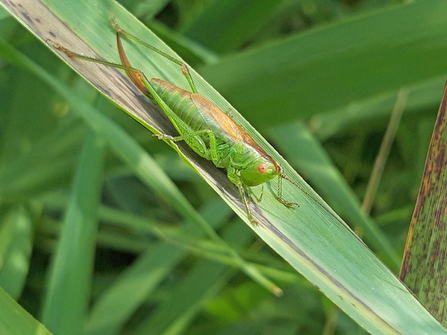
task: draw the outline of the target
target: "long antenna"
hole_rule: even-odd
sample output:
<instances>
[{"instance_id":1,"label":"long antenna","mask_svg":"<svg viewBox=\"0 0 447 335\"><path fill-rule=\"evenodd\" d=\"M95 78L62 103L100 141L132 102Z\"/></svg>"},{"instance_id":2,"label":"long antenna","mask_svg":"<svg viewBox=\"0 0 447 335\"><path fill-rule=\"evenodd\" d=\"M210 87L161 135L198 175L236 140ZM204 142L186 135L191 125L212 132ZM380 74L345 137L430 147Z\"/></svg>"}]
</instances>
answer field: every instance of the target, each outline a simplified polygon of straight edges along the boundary
<instances>
[{"instance_id":1,"label":"long antenna","mask_svg":"<svg viewBox=\"0 0 447 335\"><path fill-rule=\"evenodd\" d=\"M332 212L325 206L316 198L301 186L296 183L286 176L285 174L281 173L280 176L283 179L287 180L301 191L310 198L321 207L329 214L333 217L339 222L343 225L346 226L346 223L344 222L337 216ZM300 205L298 204L297 204L298 206Z\"/></svg>"}]
</instances>

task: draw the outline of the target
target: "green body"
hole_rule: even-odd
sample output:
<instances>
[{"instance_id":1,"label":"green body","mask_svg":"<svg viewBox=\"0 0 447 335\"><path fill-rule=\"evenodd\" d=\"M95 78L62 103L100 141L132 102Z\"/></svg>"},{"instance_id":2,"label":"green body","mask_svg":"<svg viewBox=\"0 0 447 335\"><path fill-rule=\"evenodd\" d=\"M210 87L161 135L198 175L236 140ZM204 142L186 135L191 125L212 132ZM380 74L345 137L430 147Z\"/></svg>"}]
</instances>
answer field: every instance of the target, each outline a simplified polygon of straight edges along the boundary
<instances>
[{"instance_id":1,"label":"green body","mask_svg":"<svg viewBox=\"0 0 447 335\"><path fill-rule=\"evenodd\" d=\"M277 167L274 161L253 140L245 131L226 114L208 100L201 95L183 90L167 82L157 79L151 79L150 83L156 94L165 102L169 109L165 112L181 136L169 138L175 141L184 140L198 155L213 162L216 167L227 169L229 179L237 185L254 186L261 184L277 176ZM259 172L258 165L263 165L264 169Z\"/></svg>"}]
</instances>

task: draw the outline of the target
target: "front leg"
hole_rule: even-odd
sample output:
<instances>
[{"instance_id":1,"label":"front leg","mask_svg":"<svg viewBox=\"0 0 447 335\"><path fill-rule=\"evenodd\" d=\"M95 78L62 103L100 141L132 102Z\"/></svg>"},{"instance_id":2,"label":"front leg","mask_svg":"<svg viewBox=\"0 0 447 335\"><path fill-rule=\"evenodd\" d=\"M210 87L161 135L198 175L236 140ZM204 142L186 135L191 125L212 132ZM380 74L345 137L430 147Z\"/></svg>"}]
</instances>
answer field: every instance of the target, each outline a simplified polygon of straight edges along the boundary
<instances>
[{"instance_id":1,"label":"front leg","mask_svg":"<svg viewBox=\"0 0 447 335\"><path fill-rule=\"evenodd\" d=\"M258 222L254 219L251 213L251 211L249 207L250 202L250 198L246 193L246 186L243 184L239 175L239 171L232 166L230 165L227 169L228 173L227 175L229 180L238 187L241 199L244 205L248 219L253 226L258 226Z\"/></svg>"}]
</instances>

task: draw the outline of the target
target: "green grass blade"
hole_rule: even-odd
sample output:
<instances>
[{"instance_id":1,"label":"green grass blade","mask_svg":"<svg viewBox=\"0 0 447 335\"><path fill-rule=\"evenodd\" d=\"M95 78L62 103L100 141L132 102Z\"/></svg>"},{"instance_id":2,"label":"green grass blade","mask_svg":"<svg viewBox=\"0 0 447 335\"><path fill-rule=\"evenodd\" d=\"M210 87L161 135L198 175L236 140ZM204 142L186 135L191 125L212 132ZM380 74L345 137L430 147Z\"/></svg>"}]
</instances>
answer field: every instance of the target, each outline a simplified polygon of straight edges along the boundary
<instances>
[{"instance_id":1,"label":"green grass blade","mask_svg":"<svg viewBox=\"0 0 447 335\"><path fill-rule=\"evenodd\" d=\"M166 242L160 242L142 254L138 260L131 265L97 300L93 308L86 326L86 334L91 335L99 335L114 334L120 331L130 317L136 310L153 292L182 259L188 255L187 250L181 248ZM220 201L213 203L201 213L205 219L216 224L222 224L228 213L228 207L223 209L223 203ZM191 223L183 227L179 233L185 235L194 227ZM216 219L216 213L221 216Z\"/></svg>"},{"instance_id":2,"label":"green grass blade","mask_svg":"<svg viewBox=\"0 0 447 335\"><path fill-rule=\"evenodd\" d=\"M51 333L41 324L36 320L5 292L1 286L0 289L0 334L17 335L29 334L40 335L50 335Z\"/></svg>"},{"instance_id":3,"label":"green grass blade","mask_svg":"<svg viewBox=\"0 0 447 335\"><path fill-rule=\"evenodd\" d=\"M29 263L31 255L33 236L33 222L31 217L23 205L14 208L10 211L2 222L0 233L0 245L9 248L7 255L1 247L0 250L0 286L10 295L17 300L21 295L28 272L30 264ZM6 232L7 229L11 231Z\"/></svg>"},{"instance_id":4,"label":"green grass blade","mask_svg":"<svg viewBox=\"0 0 447 335\"><path fill-rule=\"evenodd\" d=\"M97 231L97 212L102 185L102 176L105 142L91 131L85 141L76 173L74 184L63 224L57 249L54 257L45 300L42 319L45 325L54 332L58 334L80 334L90 298L90 285L93 267L93 260Z\"/></svg>"},{"instance_id":5,"label":"green grass blade","mask_svg":"<svg viewBox=\"0 0 447 335\"><path fill-rule=\"evenodd\" d=\"M71 122L63 123L56 130L34 145L33 150L23 152L21 155L10 162L2 164L0 168L0 198L9 199L24 199L28 196L45 192L58 182L62 185L68 185L68 178L73 169L75 162L75 157L79 154L78 142L85 134L85 128L77 126Z\"/></svg>"},{"instance_id":6,"label":"green grass blade","mask_svg":"<svg viewBox=\"0 0 447 335\"><path fill-rule=\"evenodd\" d=\"M215 51L222 53L238 47L255 33L277 9L281 2L277 0L273 1L267 1L247 0L243 1L237 0L228 0L226 1L211 1L201 14L195 17L193 21L189 21L186 25L181 28L182 33Z\"/></svg>"},{"instance_id":7,"label":"green grass blade","mask_svg":"<svg viewBox=\"0 0 447 335\"><path fill-rule=\"evenodd\" d=\"M347 129L363 126L379 120L388 120L397 97L397 91L393 91L379 96L374 96L368 99L347 105L337 109L331 109L324 113L314 115L308 122L311 129L320 140L325 140ZM422 110L434 110L439 103L440 97L445 84L445 74L441 75L409 87L409 95L405 109L405 114L408 115L418 113Z\"/></svg>"},{"instance_id":8,"label":"green grass blade","mask_svg":"<svg viewBox=\"0 0 447 335\"><path fill-rule=\"evenodd\" d=\"M251 122L258 127L275 124L298 118L304 119L315 114L330 111L369 99L397 93L402 86L411 87L447 73L447 65L444 56L447 52L447 46L444 42L444 34L447 29L447 3L443 0L427 0L408 3L353 17L297 35L281 41L229 57L216 64L200 68L200 72L217 90L238 107ZM277 112L281 110L281 119L277 118ZM437 88L440 95L443 86Z\"/></svg>"},{"instance_id":9,"label":"green grass blade","mask_svg":"<svg viewBox=\"0 0 447 335\"><path fill-rule=\"evenodd\" d=\"M189 322L183 318L190 319L198 312L204 302L214 296L234 274L234 270L226 265L217 263L209 260L203 260L195 266L174 290L174 294L160 304L154 313L138 327L136 334L146 334L152 332L161 334L168 333L170 328L175 328L177 323L181 329ZM230 245L245 245L249 243L250 239L249 231L244 227L237 225L232 225L226 232L224 238Z\"/></svg>"},{"instance_id":10,"label":"green grass blade","mask_svg":"<svg viewBox=\"0 0 447 335\"><path fill-rule=\"evenodd\" d=\"M365 231L365 240L379 253L386 259L386 263L397 273L401 262L400 257L396 252L385 235L381 232L372 220L363 210L356 196L347 184L343 177L333 164L318 142L304 125L299 123L289 125L275 128L271 133L272 137L285 154L291 157L291 163L306 174L310 182L318 188L324 194L326 198L348 222L354 223Z\"/></svg>"},{"instance_id":11,"label":"green grass blade","mask_svg":"<svg viewBox=\"0 0 447 335\"><path fill-rule=\"evenodd\" d=\"M128 269L116 281L99 299L93 307L92 311L87 323L85 332L90 335L111 334L119 333L120 330L137 309L153 292L177 262L179 262L184 254L183 250L166 243L161 243L145 253Z\"/></svg>"}]
</instances>

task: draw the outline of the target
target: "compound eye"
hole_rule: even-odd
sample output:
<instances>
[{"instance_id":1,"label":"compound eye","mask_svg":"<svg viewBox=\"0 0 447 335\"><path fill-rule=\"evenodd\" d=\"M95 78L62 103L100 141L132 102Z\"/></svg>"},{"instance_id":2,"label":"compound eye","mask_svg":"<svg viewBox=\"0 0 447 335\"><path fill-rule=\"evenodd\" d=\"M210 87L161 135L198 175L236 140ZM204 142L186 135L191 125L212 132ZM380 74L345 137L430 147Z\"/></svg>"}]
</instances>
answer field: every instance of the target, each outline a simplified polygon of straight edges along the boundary
<instances>
[{"instance_id":1,"label":"compound eye","mask_svg":"<svg viewBox=\"0 0 447 335\"><path fill-rule=\"evenodd\" d=\"M264 174L266 171L267 173L268 168L266 164L259 164L257 170L258 168L259 173Z\"/></svg>"}]
</instances>

